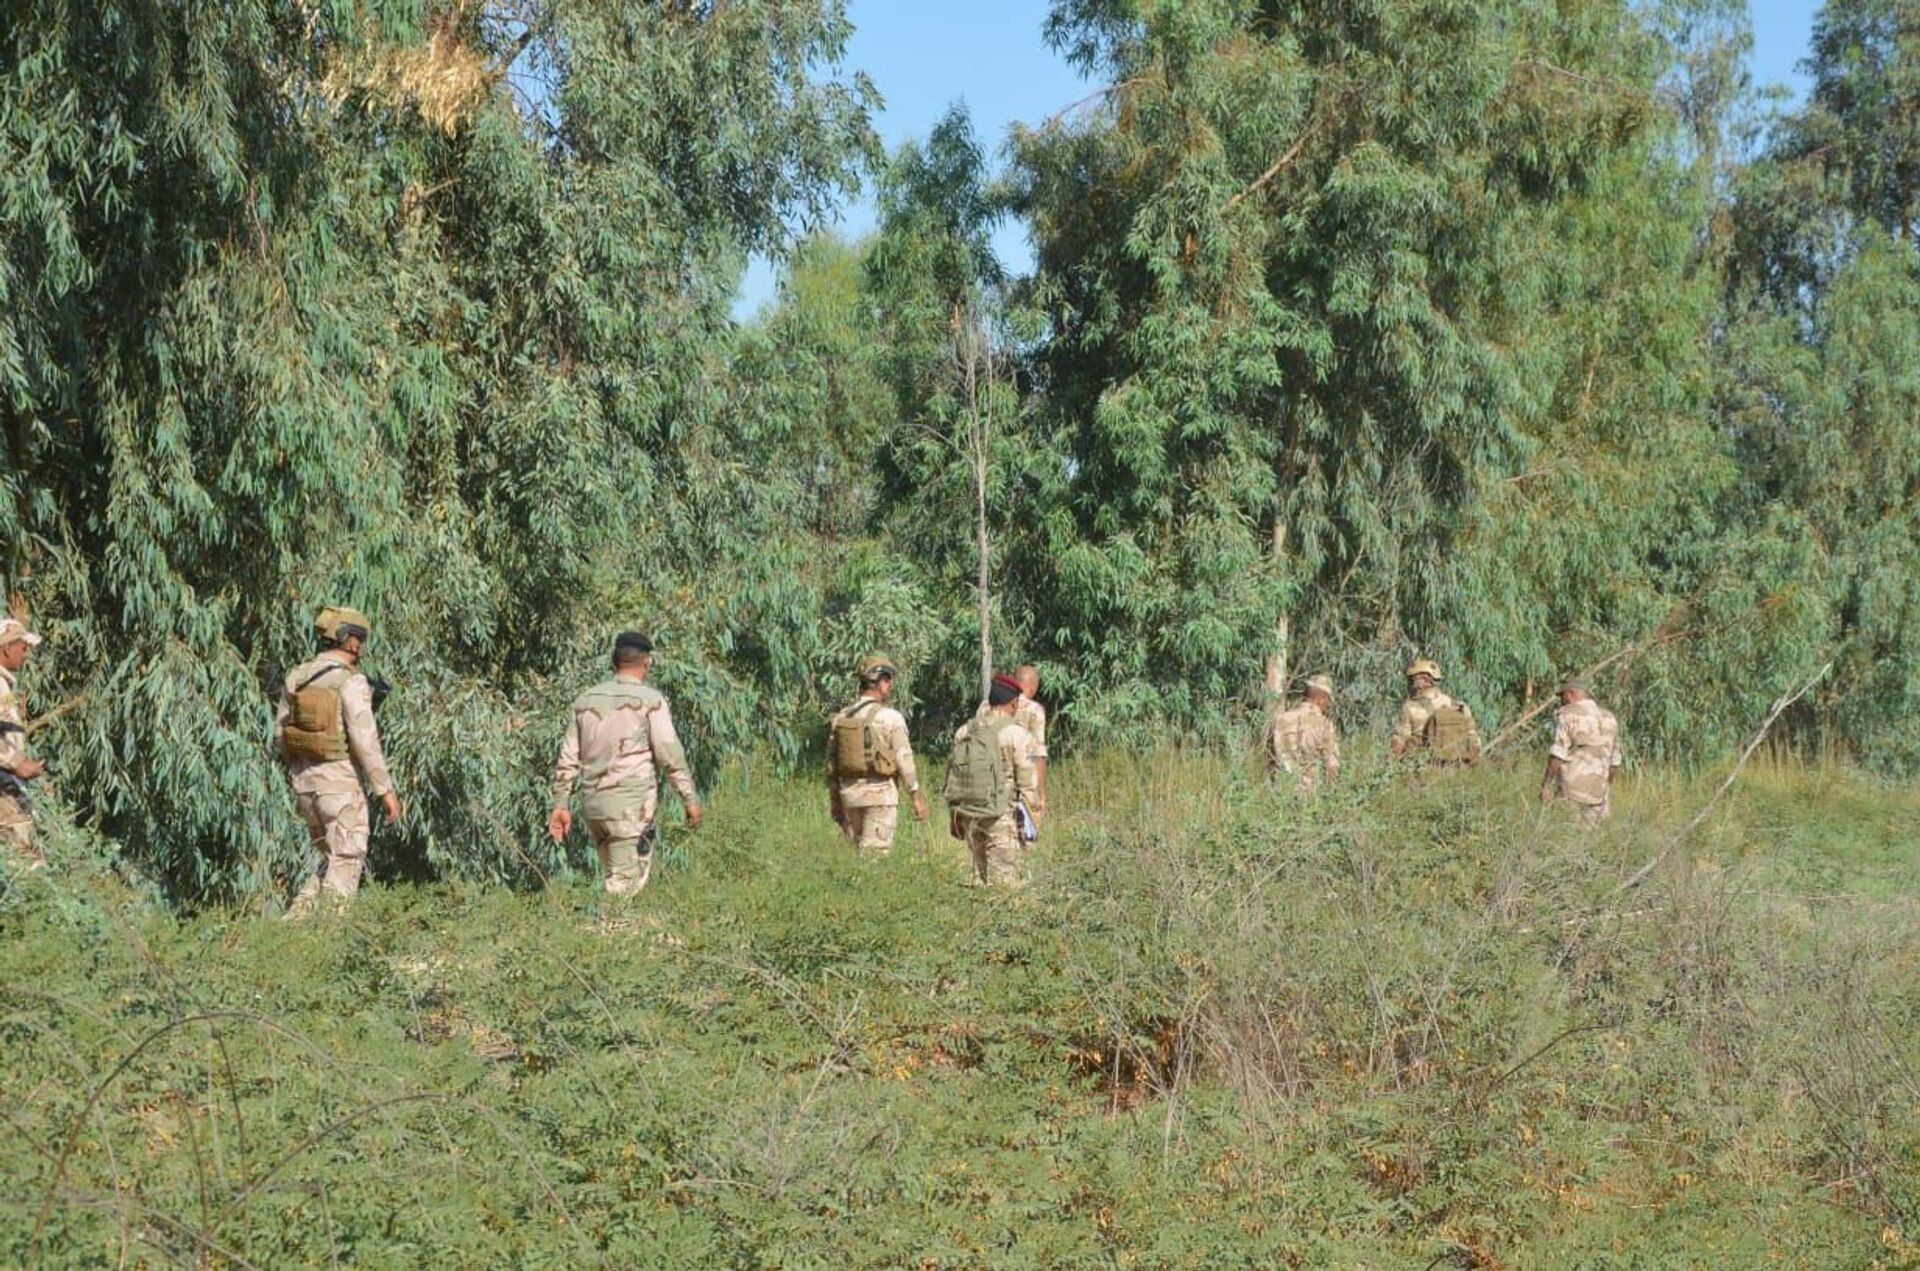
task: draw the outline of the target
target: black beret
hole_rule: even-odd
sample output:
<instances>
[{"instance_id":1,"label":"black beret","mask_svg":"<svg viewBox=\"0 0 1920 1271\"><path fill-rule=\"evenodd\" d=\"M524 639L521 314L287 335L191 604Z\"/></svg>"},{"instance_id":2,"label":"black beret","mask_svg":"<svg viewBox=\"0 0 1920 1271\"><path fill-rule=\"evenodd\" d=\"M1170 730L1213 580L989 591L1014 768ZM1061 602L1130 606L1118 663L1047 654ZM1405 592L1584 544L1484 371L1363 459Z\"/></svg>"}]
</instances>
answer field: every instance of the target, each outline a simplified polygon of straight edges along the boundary
<instances>
[{"instance_id":1,"label":"black beret","mask_svg":"<svg viewBox=\"0 0 1920 1271\"><path fill-rule=\"evenodd\" d=\"M653 650L653 644L647 636L637 632L628 631L619 633L614 640L614 653L628 650L649 655Z\"/></svg>"}]
</instances>

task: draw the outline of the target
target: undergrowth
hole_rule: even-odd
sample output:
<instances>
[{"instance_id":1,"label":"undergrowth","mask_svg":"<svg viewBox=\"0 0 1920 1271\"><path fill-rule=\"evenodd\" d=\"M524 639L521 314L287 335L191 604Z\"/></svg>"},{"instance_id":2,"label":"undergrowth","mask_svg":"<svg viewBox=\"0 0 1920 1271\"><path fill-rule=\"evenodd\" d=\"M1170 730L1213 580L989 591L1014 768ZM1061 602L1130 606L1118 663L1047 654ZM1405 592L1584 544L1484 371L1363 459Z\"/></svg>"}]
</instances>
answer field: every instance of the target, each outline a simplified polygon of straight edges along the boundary
<instances>
[{"instance_id":1,"label":"undergrowth","mask_svg":"<svg viewBox=\"0 0 1920 1271\"><path fill-rule=\"evenodd\" d=\"M1592 833L1529 801L1532 770L1501 766L1400 787L1362 761L1350 786L1312 803L1274 792L1216 760L1108 757L1055 770L1055 817L1021 894L968 888L961 849L910 822L890 859L858 860L832 834L814 787L760 785L716 797L710 821L634 907L604 912L588 878L530 893L372 884L345 916L296 926L238 912L171 917L56 828L53 870L6 879L0 902L0 1102L11 1144L0 1156L0 1264L43 1266L1427 1267L1920 1266L1920 941L1912 832L1920 797L1840 771L1761 763L1641 889L1620 894L1619 881L1665 848L1716 783L1672 778L1628 786L1611 825Z\"/></svg>"}]
</instances>

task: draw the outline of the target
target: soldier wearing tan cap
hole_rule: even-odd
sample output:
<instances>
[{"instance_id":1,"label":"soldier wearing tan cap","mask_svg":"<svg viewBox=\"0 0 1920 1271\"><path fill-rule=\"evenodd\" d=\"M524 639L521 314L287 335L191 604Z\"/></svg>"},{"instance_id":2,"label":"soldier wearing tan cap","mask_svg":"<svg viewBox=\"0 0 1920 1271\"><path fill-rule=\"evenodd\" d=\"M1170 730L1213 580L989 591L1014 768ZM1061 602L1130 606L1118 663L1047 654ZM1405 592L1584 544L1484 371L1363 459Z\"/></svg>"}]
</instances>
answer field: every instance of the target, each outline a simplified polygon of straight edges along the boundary
<instances>
[{"instance_id":1,"label":"soldier wearing tan cap","mask_svg":"<svg viewBox=\"0 0 1920 1271\"><path fill-rule=\"evenodd\" d=\"M581 694L571 705L566 733L555 765L548 833L555 842L562 842L572 827L571 796L577 781L584 786L583 815L600 860L605 891L611 895L631 895L646 887L650 874L658 801L659 773L663 771L685 807L689 827L698 827L704 812L671 713L667 697L645 682L652 666L653 644L645 635L627 631L616 637L612 652L613 677Z\"/></svg>"},{"instance_id":2,"label":"soldier wearing tan cap","mask_svg":"<svg viewBox=\"0 0 1920 1271\"><path fill-rule=\"evenodd\" d=\"M9 845L33 868L45 865L44 857L33 845L33 824L31 806L24 793L25 784L41 776L46 764L27 756L24 710L16 691L16 678L42 640L16 618L0 617L0 768L10 779L4 784L12 789L0 793L0 844Z\"/></svg>"},{"instance_id":3,"label":"soldier wearing tan cap","mask_svg":"<svg viewBox=\"0 0 1920 1271\"><path fill-rule=\"evenodd\" d=\"M900 791L905 791L912 799L916 821L927 819L928 805L921 790L906 723L900 712L887 704L893 693L897 671L887 658L876 655L863 659L857 671L862 694L832 718L827 744L826 776L831 817L858 847L885 855L890 850L896 829Z\"/></svg>"},{"instance_id":4,"label":"soldier wearing tan cap","mask_svg":"<svg viewBox=\"0 0 1920 1271\"><path fill-rule=\"evenodd\" d=\"M1555 726L1541 793L1542 803L1564 800L1576 808L1583 823L1596 824L1610 817L1610 793L1614 775L1622 762L1619 744L1619 725L1615 716L1594 701L1585 682L1570 678L1559 685L1558 692L1562 705L1555 716Z\"/></svg>"},{"instance_id":5,"label":"soldier wearing tan cap","mask_svg":"<svg viewBox=\"0 0 1920 1271\"><path fill-rule=\"evenodd\" d=\"M1390 751L1395 759L1413 755L1432 763L1449 766L1460 766L1477 762L1481 749L1479 733L1469 707L1440 690L1441 669L1434 660L1421 657L1407 667L1408 691L1390 740Z\"/></svg>"},{"instance_id":6,"label":"soldier wearing tan cap","mask_svg":"<svg viewBox=\"0 0 1920 1271\"><path fill-rule=\"evenodd\" d=\"M324 892L342 905L358 891L369 847L371 818L363 783L380 800L388 821L399 821L403 810L387 766L374 713L374 687L358 666L371 634L367 617L355 609L330 607L320 611L313 622L320 653L286 673L276 713L276 744L290 775L297 808L308 829L310 843L320 858L317 869L294 899L289 918L312 913Z\"/></svg>"},{"instance_id":7,"label":"soldier wearing tan cap","mask_svg":"<svg viewBox=\"0 0 1920 1271\"><path fill-rule=\"evenodd\" d=\"M1323 674L1307 678L1303 702L1274 716L1267 735L1269 778L1277 782L1282 773L1296 779L1302 792L1312 793L1323 781L1330 785L1338 775L1340 759L1338 731L1329 716L1333 695L1332 680Z\"/></svg>"}]
</instances>

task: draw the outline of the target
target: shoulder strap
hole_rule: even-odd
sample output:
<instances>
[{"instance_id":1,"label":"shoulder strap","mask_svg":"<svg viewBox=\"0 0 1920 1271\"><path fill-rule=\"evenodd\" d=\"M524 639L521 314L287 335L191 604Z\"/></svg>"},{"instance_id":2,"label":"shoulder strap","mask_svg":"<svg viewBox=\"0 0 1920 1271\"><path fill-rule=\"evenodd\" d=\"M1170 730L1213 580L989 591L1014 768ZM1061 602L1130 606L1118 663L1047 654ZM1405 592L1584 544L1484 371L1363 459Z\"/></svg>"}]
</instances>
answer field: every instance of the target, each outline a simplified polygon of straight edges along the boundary
<instances>
[{"instance_id":1,"label":"shoulder strap","mask_svg":"<svg viewBox=\"0 0 1920 1271\"><path fill-rule=\"evenodd\" d=\"M345 664L329 660L329 664L299 683L292 692L297 693L312 685L320 678L336 670L346 670L351 669Z\"/></svg>"}]
</instances>

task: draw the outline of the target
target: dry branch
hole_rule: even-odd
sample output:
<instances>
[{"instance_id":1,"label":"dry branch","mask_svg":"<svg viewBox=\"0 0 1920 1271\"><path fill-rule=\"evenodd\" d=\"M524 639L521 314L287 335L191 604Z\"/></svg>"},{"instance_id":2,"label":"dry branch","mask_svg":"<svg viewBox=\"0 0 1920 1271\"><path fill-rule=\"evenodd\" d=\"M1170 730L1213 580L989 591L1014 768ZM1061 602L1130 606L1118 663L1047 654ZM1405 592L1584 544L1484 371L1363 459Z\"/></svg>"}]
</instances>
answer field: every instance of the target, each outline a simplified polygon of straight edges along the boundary
<instances>
[{"instance_id":1,"label":"dry branch","mask_svg":"<svg viewBox=\"0 0 1920 1271\"><path fill-rule=\"evenodd\" d=\"M1706 820L1722 797L1732 788L1745 765L1764 741L1773 725L1787 709L1804 696L1833 668L1830 661L1799 688L1776 701L1767 717L1741 753L1732 770L1699 812L1668 841L1657 854L1626 879L1616 890L1616 894L1636 888L1663 863L1686 836Z\"/></svg>"}]
</instances>

